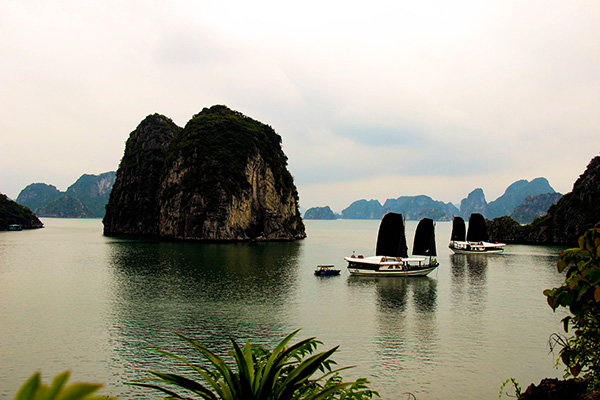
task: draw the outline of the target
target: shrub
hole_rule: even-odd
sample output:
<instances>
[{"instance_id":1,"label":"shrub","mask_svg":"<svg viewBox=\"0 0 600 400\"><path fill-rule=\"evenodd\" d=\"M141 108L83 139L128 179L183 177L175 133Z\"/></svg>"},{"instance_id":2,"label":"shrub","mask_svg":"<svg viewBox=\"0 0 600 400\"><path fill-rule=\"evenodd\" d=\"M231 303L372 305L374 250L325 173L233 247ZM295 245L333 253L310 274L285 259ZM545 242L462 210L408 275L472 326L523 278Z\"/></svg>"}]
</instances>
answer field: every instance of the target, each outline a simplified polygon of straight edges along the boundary
<instances>
[{"instance_id":1,"label":"shrub","mask_svg":"<svg viewBox=\"0 0 600 400\"><path fill-rule=\"evenodd\" d=\"M156 377L139 380L130 384L149 388L163 392L170 398L189 399L190 393L196 398L213 400L220 399L270 400L305 399L370 399L380 394L367 388L368 381L362 378L352 382L343 382L338 372L346 368L332 370L333 361L328 358L337 350L337 346L325 352L313 354L320 342L312 338L305 339L295 344L288 346L289 341L300 331L296 330L283 339L272 352L259 345L246 342L243 348L231 339L234 350L230 354L237 368L236 372L220 357L198 342L182 335L177 335L189 344L207 361L210 368L198 365L174 354L163 351L159 352L187 366L203 380L200 382L177 374L148 371ZM184 390L178 394L173 390Z\"/></svg>"},{"instance_id":2,"label":"shrub","mask_svg":"<svg viewBox=\"0 0 600 400\"><path fill-rule=\"evenodd\" d=\"M579 247L566 250L560 253L557 266L559 273L567 269L564 285L557 288L544 290L549 305L555 310L560 306L569 308L571 314L562 319L565 333L573 332L572 336L552 335L551 346L557 345L561 347L559 352L560 358L566 367L566 376L576 376L581 375L592 378L592 383L600 382L600 222L579 238Z\"/></svg>"},{"instance_id":3,"label":"shrub","mask_svg":"<svg viewBox=\"0 0 600 400\"><path fill-rule=\"evenodd\" d=\"M77 383L66 386L70 373L67 371L56 376L50 385L44 385L41 381L41 374L38 372L28 379L19 390L14 400L88 400L113 399L106 396L94 396L93 394L100 389L102 385L98 384L82 383Z\"/></svg>"}]
</instances>

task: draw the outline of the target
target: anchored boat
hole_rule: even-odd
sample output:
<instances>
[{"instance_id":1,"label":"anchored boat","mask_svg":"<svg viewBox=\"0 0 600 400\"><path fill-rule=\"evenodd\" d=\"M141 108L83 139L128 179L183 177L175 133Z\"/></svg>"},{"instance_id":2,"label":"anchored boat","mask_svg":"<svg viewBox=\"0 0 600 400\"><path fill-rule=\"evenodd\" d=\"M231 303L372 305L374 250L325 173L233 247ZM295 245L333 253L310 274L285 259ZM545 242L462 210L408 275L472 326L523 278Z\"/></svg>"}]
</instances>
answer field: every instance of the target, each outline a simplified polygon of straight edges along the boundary
<instances>
[{"instance_id":1,"label":"anchored boat","mask_svg":"<svg viewBox=\"0 0 600 400\"><path fill-rule=\"evenodd\" d=\"M484 217L480 213L472 213L469 219L469 225L467 233L465 238L465 224L463 218L454 216L451 237L451 241L448 247L456 254L495 254L502 253L506 244L495 242L490 242Z\"/></svg>"},{"instance_id":2,"label":"anchored boat","mask_svg":"<svg viewBox=\"0 0 600 400\"><path fill-rule=\"evenodd\" d=\"M334 265L317 265L317 266L314 272L314 275L319 276L332 276L339 275L341 271L342 270L336 269Z\"/></svg>"},{"instance_id":3,"label":"anchored boat","mask_svg":"<svg viewBox=\"0 0 600 400\"><path fill-rule=\"evenodd\" d=\"M388 213L383 218L380 224L377 241L376 256L365 257L361 255L352 255L344 258L348 263L348 270L351 275L384 276L425 276L437 268L440 264L433 257L437 255L436 251L434 225L433 220L426 218L421 220L416 229L413 247L413 256L409 257L406 241L404 221L402 215L397 213Z\"/></svg>"}]
</instances>

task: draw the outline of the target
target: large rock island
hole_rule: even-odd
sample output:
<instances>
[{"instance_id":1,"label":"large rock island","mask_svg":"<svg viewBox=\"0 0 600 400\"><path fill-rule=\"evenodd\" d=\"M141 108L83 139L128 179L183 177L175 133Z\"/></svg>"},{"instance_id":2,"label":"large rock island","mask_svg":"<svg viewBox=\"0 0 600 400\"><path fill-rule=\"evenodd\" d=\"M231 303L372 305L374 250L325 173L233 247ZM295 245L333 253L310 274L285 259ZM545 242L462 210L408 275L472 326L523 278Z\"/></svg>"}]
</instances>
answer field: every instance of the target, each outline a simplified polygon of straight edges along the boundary
<instances>
[{"instance_id":1,"label":"large rock island","mask_svg":"<svg viewBox=\"0 0 600 400\"><path fill-rule=\"evenodd\" d=\"M575 183L571 192L566 194L555 204L550 207L546 215L538 218L528 225L521 225L510 217L497 218L488 223L489 236L494 240L509 243L554 244L574 246L582 234L600 221L600 155L590 161L586 170Z\"/></svg>"},{"instance_id":2,"label":"large rock island","mask_svg":"<svg viewBox=\"0 0 600 400\"><path fill-rule=\"evenodd\" d=\"M104 220L104 234L112 235L152 236L169 239L207 241L242 241L295 240L306 236L303 222L298 209L298 194L292 177L287 168L287 158L281 148L281 138L271 127L223 106L219 105L204 109L190 120L182 130L168 118L157 114L148 117L130 134L109 201Z\"/></svg>"}]
</instances>

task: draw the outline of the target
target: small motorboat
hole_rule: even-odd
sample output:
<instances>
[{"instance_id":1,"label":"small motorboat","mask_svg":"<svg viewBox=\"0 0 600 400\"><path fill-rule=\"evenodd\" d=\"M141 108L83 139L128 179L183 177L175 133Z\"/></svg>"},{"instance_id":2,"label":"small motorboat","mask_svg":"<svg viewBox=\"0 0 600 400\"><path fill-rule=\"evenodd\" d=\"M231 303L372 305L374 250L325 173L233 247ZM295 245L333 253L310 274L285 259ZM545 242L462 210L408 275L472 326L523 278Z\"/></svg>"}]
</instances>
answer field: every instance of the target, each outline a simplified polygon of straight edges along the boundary
<instances>
[{"instance_id":1,"label":"small motorboat","mask_svg":"<svg viewBox=\"0 0 600 400\"><path fill-rule=\"evenodd\" d=\"M314 272L314 275L319 276L332 276L341 274L339 269L335 269L335 265L317 265L317 267Z\"/></svg>"}]
</instances>

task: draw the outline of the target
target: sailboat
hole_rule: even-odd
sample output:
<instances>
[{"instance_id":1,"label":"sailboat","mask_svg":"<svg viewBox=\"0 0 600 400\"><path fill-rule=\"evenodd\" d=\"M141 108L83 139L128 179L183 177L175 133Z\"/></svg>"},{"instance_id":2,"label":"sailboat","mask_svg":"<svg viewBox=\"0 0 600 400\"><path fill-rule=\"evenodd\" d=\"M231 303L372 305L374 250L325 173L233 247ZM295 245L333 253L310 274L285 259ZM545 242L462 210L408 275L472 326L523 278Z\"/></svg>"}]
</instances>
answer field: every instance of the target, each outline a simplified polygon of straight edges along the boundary
<instances>
[{"instance_id":1,"label":"sailboat","mask_svg":"<svg viewBox=\"0 0 600 400\"><path fill-rule=\"evenodd\" d=\"M415 232L415 239L413 245L413 256L408 258L408 248L406 242L404 221L401 213L388 213L383 218L380 224L376 248L376 256L353 255L344 258L348 263L348 270L351 275L392 276L426 276L440 265L434 257L437 255L436 251L434 225L433 220L425 218L420 221Z\"/></svg>"},{"instance_id":2,"label":"sailboat","mask_svg":"<svg viewBox=\"0 0 600 400\"><path fill-rule=\"evenodd\" d=\"M474 213L470 215L468 231L465 238L465 224L463 218L454 216L451 237L451 241L448 247L456 254L495 254L502 253L506 244L497 242L493 243L489 242L489 238L484 217L478 213Z\"/></svg>"}]
</instances>

